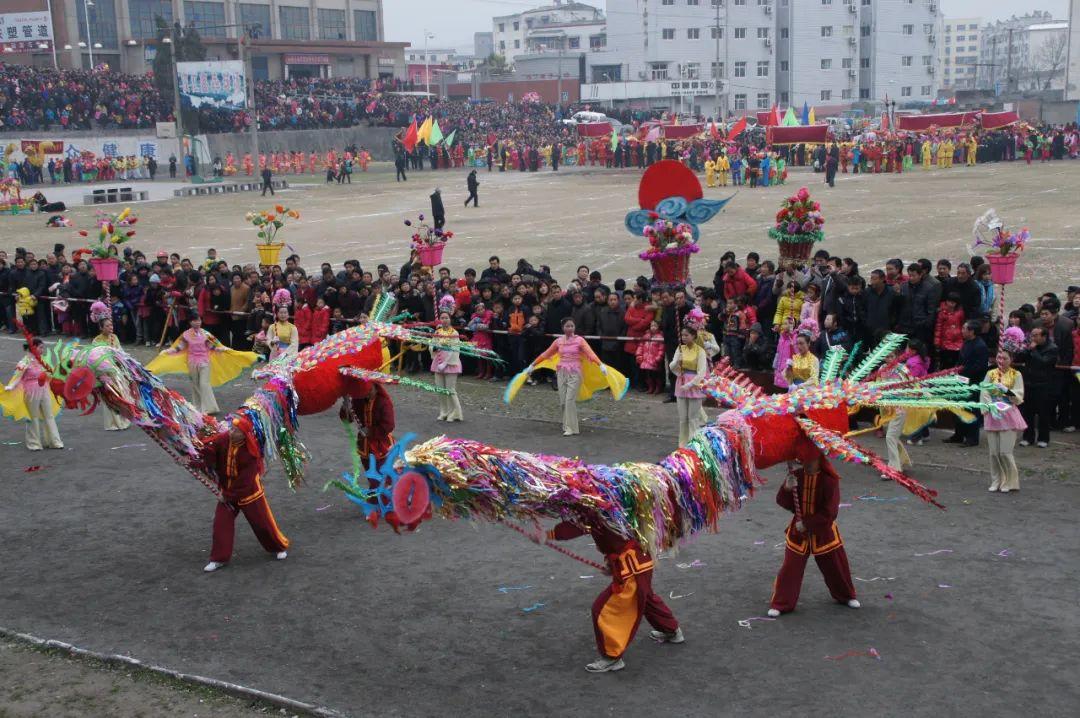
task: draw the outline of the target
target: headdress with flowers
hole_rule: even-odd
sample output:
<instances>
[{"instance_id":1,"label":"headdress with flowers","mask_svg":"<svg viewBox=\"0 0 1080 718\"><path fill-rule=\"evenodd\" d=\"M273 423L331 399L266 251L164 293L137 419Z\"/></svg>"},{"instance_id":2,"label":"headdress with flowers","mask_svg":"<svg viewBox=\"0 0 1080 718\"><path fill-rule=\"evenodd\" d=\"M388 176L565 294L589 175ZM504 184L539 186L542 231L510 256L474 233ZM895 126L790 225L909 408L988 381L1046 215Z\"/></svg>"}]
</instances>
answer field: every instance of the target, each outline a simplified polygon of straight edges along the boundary
<instances>
[{"instance_id":1,"label":"headdress with flowers","mask_svg":"<svg viewBox=\"0 0 1080 718\"><path fill-rule=\"evenodd\" d=\"M1001 348L1010 353L1016 353L1021 351L1025 348L1026 338L1024 332L1020 327L1010 326L1003 331L1000 344Z\"/></svg>"},{"instance_id":2,"label":"headdress with flowers","mask_svg":"<svg viewBox=\"0 0 1080 718\"><path fill-rule=\"evenodd\" d=\"M116 256L119 252L119 246L129 241L136 233L132 227L139 221L130 208L125 208L120 214L111 214L99 211L97 215L98 232L96 234L96 242L88 247L80 248L73 253L73 258L77 261L83 254L89 254L96 258L104 259ZM77 233L82 237L90 237L90 232L86 230L81 230Z\"/></svg>"},{"instance_id":3,"label":"headdress with flowers","mask_svg":"<svg viewBox=\"0 0 1080 718\"><path fill-rule=\"evenodd\" d=\"M287 218L299 219L301 213L281 205L275 205L271 210L256 212L249 212L245 214L245 220L253 224L257 229L258 244L274 244L277 234L285 225Z\"/></svg>"},{"instance_id":4,"label":"headdress with flowers","mask_svg":"<svg viewBox=\"0 0 1080 718\"><path fill-rule=\"evenodd\" d=\"M775 226L769 230L769 236L780 243L795 243L820 242L825 238L822 229L825 220L818 202L811 199L808 189L803 186L796 194L785 199L775 218Z\"/></svg>"},{"instance_id":5,"label":"headdress with flowers","mask_svg":"<svg viewBox=\"0 0 1080 718\"><path fill-rule=\"evenodd\" d=\"M988 255L998 255L1002 256L1017 255L1023 252L1030 237L1030 231L1025 227L1015 234L1005 229L1004 222L997 215L995 209L990 209L976 220L973 229L973 236L974 240L970 248L972 254L983 252Z\"/></svg>"},{"instance_id":6,"label":"headdress with flowers","mask_svg":"<svg viewBox=\"0 0 1080 718\"><path fill-rule=\"evenodd\" d=\"M404 221L405 226L415 228L411 240L411 247L415 250L425 247L430 247L445 243L454 236L453 232L432 227L425 222L425 216L421 213L416 222L409 220Z\"/></svg>"},{"instance_id":7,"label":"headdress with flowers","mask_svg":"<svg viewBox=\"0 0 1080 718\"><path fill-rule=\"evenodd\" d=\"M649 212L649 217L653 220L651 224L646 224L643 230L643 235L649 242L649 248L638 255L642 260L652 260L672 256L687 255L696 253L701 249L693 237L693 228L690 224L662 218L655 212Z\"/></svg>"}]
</instances>

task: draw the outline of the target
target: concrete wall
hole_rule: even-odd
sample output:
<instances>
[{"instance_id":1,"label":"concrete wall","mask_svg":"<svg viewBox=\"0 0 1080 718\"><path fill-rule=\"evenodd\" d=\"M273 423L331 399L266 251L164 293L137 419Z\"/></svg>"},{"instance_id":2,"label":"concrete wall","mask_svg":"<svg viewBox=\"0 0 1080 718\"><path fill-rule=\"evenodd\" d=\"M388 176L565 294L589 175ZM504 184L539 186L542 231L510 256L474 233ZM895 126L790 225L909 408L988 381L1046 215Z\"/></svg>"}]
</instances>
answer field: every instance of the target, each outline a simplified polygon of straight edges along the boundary
<instances>
[{"instance_id":1,"label":"concrete wall","mask_svg":"<svg viewBox=\"0 0 1080 718\"><path fill-rule=\"evenodd\" d=\"M352 144L365 147L376 161L393 160L391 144L393 136L398 130L393 128L358 126L350 128L315 130L277 131L259 131L259 147L261 152L292 150L324 152L333 149L339 152L345 147ZM251 150L250 136L246 134L214 134L205 136L212 156L224 157L230 151L238 159Z\"/></svg>"}]
</instances>

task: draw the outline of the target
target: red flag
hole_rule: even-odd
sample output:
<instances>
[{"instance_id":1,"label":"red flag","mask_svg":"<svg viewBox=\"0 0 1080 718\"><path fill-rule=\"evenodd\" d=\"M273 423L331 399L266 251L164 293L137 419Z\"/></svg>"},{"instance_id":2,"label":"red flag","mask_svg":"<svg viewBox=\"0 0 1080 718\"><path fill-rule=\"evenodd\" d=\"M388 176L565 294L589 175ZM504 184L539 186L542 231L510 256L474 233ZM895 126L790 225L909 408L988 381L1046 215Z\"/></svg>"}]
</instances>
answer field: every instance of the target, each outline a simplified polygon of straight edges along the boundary
<instances>
[{"instance_id":1,"label":"red flag","mask_svg":"<svg viewBox=\"0 0 1080 718\"><path fill-rule=\"evenodd\" d=\"M415 119L414 119L406 132L403 143L405 148L408 152L412 152L418 142L418 128Z\"/></svg>"},{"instance_id":2,"label":"red flag","mask_svg":"<svg viewBox=\"0 0 1080 718\"><path fill-rule=\"evenodd\" d=\"M717 123L713 122L710 127L710 135L713 140L718 140L720 137L718 130Z\"/></svg>"},{"instance_id":3,"label":"red flag","mask_svg":"<svg viewBox=\"0 0 1080 718\"><path fill-rule=\"evenodd\" d=\"M746 128L747 124L747 120L746 116L742 116L734 125L729 132L727 137L728 141L734 141Z\"/></svg>"},{"instance_id":4,"label":"red flag","mask_svg":"<svg viewBox=\"0 0 1080 718\"><path fill-rule=\"evenodd\" d=\"M950 99L949 97L948 104L951 105L955 105L956 103L956 99L955 97L951 97Z\"/></svg>"},{"instance_id":5,"label":"red flag","mask_svg":"<svg viewBox=\"0 0 1080 718\"><path fill-rule=\"evenodd\" d=\"M487 136L487 144L490 146L494 146L497 141L497 135L493 132L489 132Z\"/></svg>"},{"instance_id":6,"label":"red flag","mask_svg":"<svg viewBox=\"0 0 1080 718\"><path fill-rule=\"evenodd\" d=\"M771 111L769 124L772 126L779 126L781 122L781 119L778 107L778 105L774 104Z\"/></svg>"},{"instance_id":7,"label":"red flag","mask_svg":"<svg viewBox=\"0 0 1080 718\"><path fill-rule=\"evenodd\" d=\"M890 129L889 117L887 111L881 115L880 131L886 131Z\"/></svg>"}]
</instances>

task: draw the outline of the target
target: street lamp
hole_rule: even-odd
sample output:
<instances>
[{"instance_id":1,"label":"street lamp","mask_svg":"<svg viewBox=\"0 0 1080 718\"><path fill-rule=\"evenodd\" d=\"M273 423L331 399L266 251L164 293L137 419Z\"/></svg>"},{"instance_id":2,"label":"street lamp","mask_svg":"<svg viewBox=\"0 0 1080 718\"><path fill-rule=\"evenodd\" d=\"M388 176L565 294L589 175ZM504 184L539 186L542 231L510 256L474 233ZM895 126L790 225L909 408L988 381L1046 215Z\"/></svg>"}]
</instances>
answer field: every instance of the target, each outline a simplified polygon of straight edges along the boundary
<instances>
[{"instance_id":1,"label":"street lamp","mask_svg":"<svg viewBox=\"0 0 1080 718\"><path fill-rule=\"evenodd\" d=\"M434 39L435 35L424 29L424 53L425 75L425 91L430 94L430 76L429 65L428 44L428 39Z\"/></svg>"},{"instance_id":2,"label":"street lamp","mask_svg":"<svg viewBox=\"0 0 1080 718\"><path fill-rule=\"evenodd\" d=\"M94 6L94 2L91 0L84 0L84 18L86 26L86 43L81 42L79 43L80 47L86 47L92 43L88 8ZM89 47L89 58L90 70L94 67L93 47L101 48L101 44L97 44L92 47Z\"/></svg>"}]
</instances>

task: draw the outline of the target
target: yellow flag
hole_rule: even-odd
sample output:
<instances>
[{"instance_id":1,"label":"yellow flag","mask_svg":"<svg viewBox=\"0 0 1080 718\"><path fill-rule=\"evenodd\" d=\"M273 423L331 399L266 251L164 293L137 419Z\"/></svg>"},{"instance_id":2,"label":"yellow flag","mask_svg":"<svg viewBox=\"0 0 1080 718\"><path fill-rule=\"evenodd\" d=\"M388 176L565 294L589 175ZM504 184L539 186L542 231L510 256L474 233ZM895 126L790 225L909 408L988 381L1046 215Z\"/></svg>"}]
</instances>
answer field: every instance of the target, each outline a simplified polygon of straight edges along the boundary
<instances>
[{"instance_id":1,"label":"yellow flag","mask_svg":"<svg viewBox=\"0 0 1080 718\"><path fill-rule=\"evenodd\" d=\"M417 135L418 139L423 140L425 143L430 145L430 138L433 125L433 119L429 116L423 123L418 130Z\"/></svg>"},{"instance_id":2,"label":"yellow flag","mask_svg":"<svg viewBox=\"0 0 1080 718\"><path fill-rule=\"evenodd\" d=\"M813 107L811 107L808 114L808 124L813 126L816 122L815 111Z\"/></svg>"}]
</instances>

